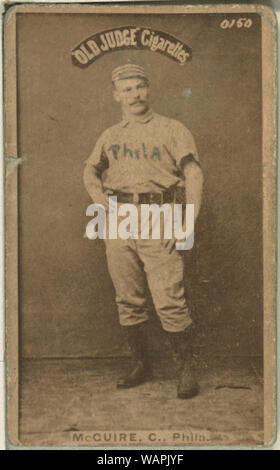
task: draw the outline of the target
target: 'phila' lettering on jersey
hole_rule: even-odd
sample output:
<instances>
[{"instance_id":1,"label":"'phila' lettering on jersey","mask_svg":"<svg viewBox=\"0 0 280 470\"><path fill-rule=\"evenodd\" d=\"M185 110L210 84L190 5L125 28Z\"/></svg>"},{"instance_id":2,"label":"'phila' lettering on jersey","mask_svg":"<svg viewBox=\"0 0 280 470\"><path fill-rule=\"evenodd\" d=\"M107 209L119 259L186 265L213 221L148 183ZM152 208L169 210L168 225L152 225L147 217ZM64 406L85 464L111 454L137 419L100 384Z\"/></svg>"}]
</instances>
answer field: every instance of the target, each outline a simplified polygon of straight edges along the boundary
<instances>
[{"instance_id":1,"label":"'phila' lettering on jersey","mask_svg":"<svg viewBox=\"0 0 280 470\"><path fill-rule=\"evenodd\" d=\"M160 115L149 110L146 114L133 121L124 120L104 131L89 158L87 162L98 168L102 174L103 185L105 189L135 192L155 191L159 189L166 189L184 183L180 168L183 157L191 154L196 161L198 161L197 149L191 132L180 122Z\"/></svg>"}]
</instances>

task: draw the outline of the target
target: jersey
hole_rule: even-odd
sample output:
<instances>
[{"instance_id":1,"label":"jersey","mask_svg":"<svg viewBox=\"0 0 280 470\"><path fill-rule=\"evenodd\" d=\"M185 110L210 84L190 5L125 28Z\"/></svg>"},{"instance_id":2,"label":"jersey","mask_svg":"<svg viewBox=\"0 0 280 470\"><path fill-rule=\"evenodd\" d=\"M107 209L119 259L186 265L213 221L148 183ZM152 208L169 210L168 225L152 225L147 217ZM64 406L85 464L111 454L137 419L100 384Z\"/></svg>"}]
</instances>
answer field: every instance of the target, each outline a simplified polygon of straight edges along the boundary
<instances>
[{"instance_id":1,"label":"jersey","mask_svg":"<svg viewBox=\"0 0 280 470\"><path fill-rule=\"evenodd\" d=\"M134 193L156 192L166 190L172 187L184 185L184 177L181 165L184 157L191 156L198 162L198 155L194 139L190 131L179 121L162 116L150 110L145 116L131 121L125 119L119 123L105 130L98 140L86 163L94 166L99 172L104 190Z\"/></svg>"}]
</instances>

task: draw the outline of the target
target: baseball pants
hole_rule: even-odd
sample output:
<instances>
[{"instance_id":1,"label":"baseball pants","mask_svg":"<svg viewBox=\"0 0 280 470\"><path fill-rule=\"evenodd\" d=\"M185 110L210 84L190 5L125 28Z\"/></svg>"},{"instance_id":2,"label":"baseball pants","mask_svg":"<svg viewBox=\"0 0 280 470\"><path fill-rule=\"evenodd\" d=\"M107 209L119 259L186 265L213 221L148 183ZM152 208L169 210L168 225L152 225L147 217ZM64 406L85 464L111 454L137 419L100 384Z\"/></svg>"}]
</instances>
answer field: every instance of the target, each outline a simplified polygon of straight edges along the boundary
<instances>
[{"instance_id":1,"label":"baseball pants","mask_svg":"<svg viewBox=\"0 0 280 470\"><path fill-rule=\"evenodd\" d=\"M147 282L150 290L155 308L164 330L171 332L179 332L184 330L192 323L185 296L184 281L184 264L182 255L173 244L171 250L167 240L161 239L126 239L105 239L108 268L116 293L116 299L119 315L120 325L129 326L145 322L148 318L148 310L146 294L146 286Z\"/></svg>"}]
</instances>

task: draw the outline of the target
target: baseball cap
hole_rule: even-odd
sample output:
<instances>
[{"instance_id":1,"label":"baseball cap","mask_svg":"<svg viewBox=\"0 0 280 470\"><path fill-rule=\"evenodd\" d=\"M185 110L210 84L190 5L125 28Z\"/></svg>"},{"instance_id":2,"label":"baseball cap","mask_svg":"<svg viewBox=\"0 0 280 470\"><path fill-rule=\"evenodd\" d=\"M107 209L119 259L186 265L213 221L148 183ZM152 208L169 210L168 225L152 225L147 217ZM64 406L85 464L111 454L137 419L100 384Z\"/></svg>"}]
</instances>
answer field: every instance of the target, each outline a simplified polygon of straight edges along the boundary
<instances>
[{"instance_id":1,"label":"baseball cap","mask_svg":"<svg viewBox=\"0 0 280 470\"><path fill-rule=\"evenodd\" d=\"M143 67L138 65L132 64L125 64L127 65L120 66L113 70L112 73L112 81L114 82L118 80L126 79L131 78L142 78L148 80L148 77Z\"/></svg>"}]
</instances>

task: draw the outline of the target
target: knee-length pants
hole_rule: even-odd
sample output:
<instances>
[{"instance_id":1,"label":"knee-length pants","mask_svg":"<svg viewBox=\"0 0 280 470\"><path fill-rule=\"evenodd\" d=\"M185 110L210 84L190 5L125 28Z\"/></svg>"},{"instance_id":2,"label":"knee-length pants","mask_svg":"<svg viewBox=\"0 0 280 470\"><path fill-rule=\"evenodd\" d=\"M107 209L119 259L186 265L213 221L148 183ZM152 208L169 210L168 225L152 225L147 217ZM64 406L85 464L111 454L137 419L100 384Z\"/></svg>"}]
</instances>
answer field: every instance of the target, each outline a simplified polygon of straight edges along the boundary
<instances>
[{"instance_id":1,"label":"knee-length pants","mask_svg":"<svg viewBox=\"0 0 280 470\"><path fill-rule=\"evenodd\" d=\"M148 319L148 311L146 293L146 280L149 287L155 308L164 330L171 332L177 332L182 331L192 323L185 296L184 281L184 264L182 254L174 247L170 248L167 240L159 239L115 239L106 239L105 243L108 268L116 293L116 299L119 315L120 325L129 326L144 322Z\"/></svg>"}]
</instances>

